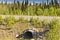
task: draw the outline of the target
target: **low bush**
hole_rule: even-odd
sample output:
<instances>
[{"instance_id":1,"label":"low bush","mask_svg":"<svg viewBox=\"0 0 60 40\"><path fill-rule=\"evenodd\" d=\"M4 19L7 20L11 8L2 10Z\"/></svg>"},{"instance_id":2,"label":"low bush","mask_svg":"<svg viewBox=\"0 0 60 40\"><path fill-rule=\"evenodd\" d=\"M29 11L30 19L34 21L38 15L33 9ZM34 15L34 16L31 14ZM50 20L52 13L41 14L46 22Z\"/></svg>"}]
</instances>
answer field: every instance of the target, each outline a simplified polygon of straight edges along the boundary
<instances>
[{"instance_id":1,"label":"low bush","mask_svg":"<svg viewBox=\"0 0 60 40\"><path fill-rule=\"evenodd\" d=\"M59 30L60 26L60 24L58 20L52 20L54 21L50 22L49 27L50 28L49 32L47 32L46 36L47 34L47 36L46 40L59 40L60 37L59 32L60 28Z\"/></svg>"}]
</instances>

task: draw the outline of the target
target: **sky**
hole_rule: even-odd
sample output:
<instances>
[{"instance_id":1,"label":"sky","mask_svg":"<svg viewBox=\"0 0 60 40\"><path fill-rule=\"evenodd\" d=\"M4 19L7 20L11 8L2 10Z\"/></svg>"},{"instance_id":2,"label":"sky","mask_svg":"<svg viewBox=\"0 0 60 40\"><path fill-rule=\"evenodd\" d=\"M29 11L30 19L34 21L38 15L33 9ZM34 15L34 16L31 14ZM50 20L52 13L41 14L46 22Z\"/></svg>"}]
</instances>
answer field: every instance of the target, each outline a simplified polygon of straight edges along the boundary
<instances>
[{"instance_id":1,"label":"sky","mask_svg":"<svg viewBox=\"0 0 60 40\"><path fill-rule=\"evenodd\" d=\"M29 2L34 2L32 1L39 3L43 1L41 0L29 0ZM13 2L15 0L8 0L6 1L9 2ZM21 2L24 0L17 0ZM48 0L43 0L45 2ZM6 0L3 0L5 3ZM1 0L0 0L1 3L2 0ZM48 1L50 2L51 0ZM60 0L58 0L59 1L60 3Z\"/></svg>"}]
</instances>

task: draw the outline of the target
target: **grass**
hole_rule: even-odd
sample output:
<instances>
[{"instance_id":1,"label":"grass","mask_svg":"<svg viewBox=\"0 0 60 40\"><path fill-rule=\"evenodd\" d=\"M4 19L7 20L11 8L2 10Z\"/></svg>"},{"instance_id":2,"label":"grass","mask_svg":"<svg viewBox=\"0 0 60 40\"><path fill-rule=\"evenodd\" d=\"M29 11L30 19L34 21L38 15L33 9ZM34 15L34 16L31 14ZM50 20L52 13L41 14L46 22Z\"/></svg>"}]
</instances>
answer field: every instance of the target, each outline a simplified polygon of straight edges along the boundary
<instances>
[{"instance_id":1,"label":"grass","mask_svg":"<svg viewBox=\"0 0 60 40\"><path fill-rule=\"evenodd\" d=\"M0 24L0 40L20 40L15 37L16 36L16 34L22 34L24 30L25 30L32 27L41 28L44 27L44 31L48 27L51 30L46 34L47 35L47 40L48 40L48 37L49 39L53 40L53 38L55 39L55 38L57 38L56 36L54 37L53 34L55 35L60 35L57 33L57 34L55 34L56 32L60 30L58 28L60 27L58 20L56 20L54 19L53 21L50 22L47 22L47 20L42 21L40 20L38 21L38 19L36 20L35 19L31 18L31 20L29 22L26 20L23 19L22 17L21 19L17 20L16 19L13 19L13 17L12 18L11 17L6 19L6 20L1 21L3 22L2 24ZM6 24L7 22L11 22L11 21L15 23L13 24L13 28L12 27L8 26L8 24L5 25L3 24L4 22L5 21ZM50 36L53 36L52 39L50 38ZM7 27L11 28L11 29L8 29ZM8 21L6 21L7 19ZM52 32L52 30L54 31ZM54 34L53 32L55 32ZM21 40L23 40L22 38ZM2 18L1 19L2 20ZM15 20L16 20L16 21ZM54 20L55 20L55 21ZM12 23L11 23L12 24ZM52 29L53 28L53 29ZM57 29L58 29L58 30ZM50 35L49 34L50 34ZM59 38L59 37L58 37ZM25 39L24 39L25 40ZM57 40L57 39L56 39Z\"/></svg>"}]
</instances>

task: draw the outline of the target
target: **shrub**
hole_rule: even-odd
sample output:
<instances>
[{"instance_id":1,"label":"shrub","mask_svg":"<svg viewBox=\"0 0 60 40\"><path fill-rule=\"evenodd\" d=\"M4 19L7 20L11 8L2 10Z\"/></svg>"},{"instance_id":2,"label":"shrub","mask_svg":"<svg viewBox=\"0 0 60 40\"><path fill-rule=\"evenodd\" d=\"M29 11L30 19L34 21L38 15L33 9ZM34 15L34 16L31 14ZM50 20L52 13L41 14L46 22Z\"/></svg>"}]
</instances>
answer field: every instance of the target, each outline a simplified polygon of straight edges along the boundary
<instances>
[{"instance_id":1,"label":"shrub","mask_svg":"<svg viewBox=\"0 0 60 40\"><path fill-rule=\"evenodd\" d=\"M42 28L42 21L40 20L37 22L37 26L38 28Z\"/></svg>"},{"instance_id":2,"label":"shrub","mask_svg":"<svg viewBox=\"0 0 60 40\"><path fill-rule=\"evenodd\" d=\"M49 27L50 29L48 33L47 31L47 35L46 33L47 36L47 39L45 40L59 40L60 36L59 38L59 32L60 24L58 20L52 20L54 21L50 22Z\"/></svg>"},{"instance_id":3,"label":"shrub","mask_svg":"<svg viewBox=\"0 0 60 40\"><path fill-rule=\"evenodd\" d=\"M2 24L2 16L0 16L0 24Z\"/></svg>"},{"instance_id":4,"label":"shrub","mask_svg":"<svg viewBox=\"0 0 60 40\"><path fill-rule=\"evenodd\" d=\"M56 12L57 16L60 16L60 8L55 10L57 11Z\"/></svg>"},{"instance_id":5,"label":"shrub","mask_svg":"<svg viewBox=\"0 0 60 40\"><path fill-rule=\"evenodd\" d=\"M57 16L55 7L50 7L49 11L49 15L52 16Z\"/></svg>"},{"instance_id":6,"label":"shrub","mask_svg":"<svg viewBox=\"0 0 60 40\"><path fill-rule=\"evenodd\" d=\"M2 16L0 16L0 22L2 20Z\"/></svg>"},{"instance_id":7,"label":"shrub","mask_svg":"<svg viewBox=\"0 0 60 40\"><path fill-rule=\"evenodd\" d=\"M13 25L16 21L17 20L13 17L6 17L4 20L7 24L9 27L9 28L13 28Z\"/></svg>"},{"instance_id":8,"label":"shrub","mask_svg":"<svg viewBox=\"0 0 60 40\"><path fill-rule=\"evenodd\" d=\"M40 8L38 8L37 14L39 15L43 15L44 14L42 9Z\"/></svg>"},{"instance_id":9,"label":"shrub","mask_svg":"<svg viewBox=\"0 0 60 40\"><path fill-rule=\"evenodd\" d=\"M43 15L45 16L49 16L49 9L44 9L44 11Z\"/></svg>"},{"instance_id":10,"label":"shrub","mask_svg":"<svg viewBox=\"0 0 60 40\"><path fill-rule=\"evenodd\" d=\"M32 18L31 17L30 22L32 25L36 25L37 24L37 20Z\"/></svg>"},{"instance_id":11,"label":"shrub","mask_svg":"<svg viewBox=\"0 0 60 40\"><path fill-rule=\"evenodd\" d=\"M22 18L21 16L18 21L23 22L24 20L23 16Z\"/></svg>"}]
</instances>

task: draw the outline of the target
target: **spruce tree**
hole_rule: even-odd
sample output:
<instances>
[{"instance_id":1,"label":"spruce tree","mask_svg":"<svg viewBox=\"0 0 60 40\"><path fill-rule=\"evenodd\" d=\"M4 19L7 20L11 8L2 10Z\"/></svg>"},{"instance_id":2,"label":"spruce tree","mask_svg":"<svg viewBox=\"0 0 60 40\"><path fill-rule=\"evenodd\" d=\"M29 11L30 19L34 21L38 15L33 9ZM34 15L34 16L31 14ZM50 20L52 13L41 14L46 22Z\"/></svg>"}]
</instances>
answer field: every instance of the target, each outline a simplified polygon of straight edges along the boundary
<instances>
[{"instance_id":1,"label":"spruce tree","mask_svg":"<svg viewBox=\"0 0 60 40\"><path fill-rule=\"evenodd\" d=\"M54 0L55 5L57 5L58 4L58 0Z\"/></svg>"},{"instance_id":2,"label":"spruce tree","mask_svg":"<svg viewBox=\"0 0 60 40\"><path fill-rule=\"evenodd\" d=\"M55 7L57 8L58 6L58 0L54 0Z\"/></svg>"},{"instance_id":3,"label":"spruce tree","mask_svg":"<svg viewBox=\"0 0 60 40\"><path fill-rule=\"evenodd\" d=\"M51 5L55 4L54 3L54 2L55 1L51 0Z\"/></svg>"},{"instance_id":4,"label":"spruce tree","mask_svg":"<svg viewBox=\"0 0 60 40\"><path fill-rule=\"evenodd\" d=\"M38 15L37 10L38 12L38 4L36 2L35 9L35 14Z\"/></svg>"},{"instance_id":5,"label":"spruce tree","mask_svg":"<svg viewBox=\"0 0 60 40\"><path fill-rule=\"evenodd\" d=\"M7 0L5 1L5 5L7 5Z\"/></svg>"},{"instance_id":6,"label":"spruce tree","mask_svg":"<svg viewBox=\"0 0 60 40\"><path fill-rule=\"evenodd\" d=\"M28 6L28 0L25 0L25 6Z\"/></svg>"},{"instance_id":7,"label":"spruce tree","mask_svg":"<svg viewBox=\"0 0 60 40\"><path fill-rule=\"evenodd\" d=\"M20 9L20 2L18 0L17 3L18 9Z\"/></svg>"},{"instance_id":8,"label":"spruce tree","mask_svg":"<svg viewBox=\"0 0 60 40\"><path fill-rule=\"evenodd\" d=\"M47 6L48 4L48 0L47 1Z\"/></svg>"},{"instance_id":9,"label":"spruce tree","mask_svg":"<svg viewBox=\"0 0 60 40\"><path fill-rule=\"evenodd\" d=\"M25 0L25 11L28 6L28 0Z\"/></svg>"},{"instance_id":10,"label":"spruce tree","mask_svg":"<svg viewBox=\"0 0 60 40\"><path fill-rule=\"evenodd\" d=\"M21 8L22 12L25 10L24 2L23 0Z\"/></svg>"}]
</instances>

